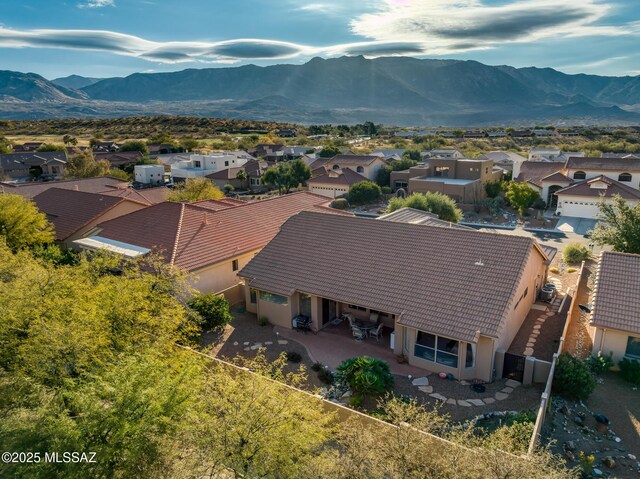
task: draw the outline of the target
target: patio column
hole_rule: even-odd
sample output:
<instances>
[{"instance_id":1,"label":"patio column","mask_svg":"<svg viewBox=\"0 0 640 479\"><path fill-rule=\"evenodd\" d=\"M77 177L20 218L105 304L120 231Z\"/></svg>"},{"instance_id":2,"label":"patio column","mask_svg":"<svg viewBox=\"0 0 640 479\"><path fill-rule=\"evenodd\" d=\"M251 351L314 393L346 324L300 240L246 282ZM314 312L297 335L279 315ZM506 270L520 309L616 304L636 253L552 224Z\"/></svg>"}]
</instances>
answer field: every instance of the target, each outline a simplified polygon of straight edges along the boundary
<instances>
[{"instance_id":1,"label":"patio column","mask_svg":"<svg viewBox=\"0 0 640 479\"><path fill-rule=\"evenodd\" d=\"M319 332L322 321L321 322L322 312L321 310L322 306L322 302L320 297L314 295L311 295L311 311L312 329Z\"/></svg>"}]
</instances>

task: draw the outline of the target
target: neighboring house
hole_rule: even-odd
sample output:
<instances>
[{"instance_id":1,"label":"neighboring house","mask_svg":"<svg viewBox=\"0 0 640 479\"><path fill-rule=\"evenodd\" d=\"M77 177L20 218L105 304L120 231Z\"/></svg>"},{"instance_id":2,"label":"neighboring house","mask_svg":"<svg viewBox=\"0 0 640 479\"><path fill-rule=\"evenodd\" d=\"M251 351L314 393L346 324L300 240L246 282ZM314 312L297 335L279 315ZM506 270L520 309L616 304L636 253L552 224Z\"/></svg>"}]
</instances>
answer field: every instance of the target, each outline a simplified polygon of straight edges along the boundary
<instances>
[{"instance_id":1,"label":"neighboring house","mask_svg":"<svg viewBox=\"0 0 640 479\"><path fill-rule=\"evenodd\" d=\"M262 184L261 179L268 166L267 162L260 160L253 159L246 162L244 166L245 171L248 178L249 188L253 191L260 191L266 189Z\"/></svg>"},{"instance_id":2,"label":"neighboring house","mask_svg":"<svg viewBox=\"0 0 640 479\"><path fill-rule=\"evenodd\" d=\"M157 186L159 187L154 187L138 189L129 187L127 188L114 188L100 193L104 195L129 199L143 203L149 206L166 201L171 191L170 189L164 186Z\"/></svg>"},{"instance_id":3,"label":"neighboring house","mask_svg":"<svg viewBox=\"0 0 640 479\"><path fill-rule=\"evenodd\" d=\"M534 148L529 150L528 155L528 161L556 161L560 157L562 153L561 149L538 148Z\"/></svg>"},{"instance_id":4,"label":"neighboring house","mask_svg":"<svg viewBox=\"0 0 640 479\"><path fill-rule=\"evenodd\" d=\"M307 181L309 192L333 198L343 195L349 192L351 185L364 181L369 181L368 178L348 168L338 170L326 169L325 173L314 177Z\"/></svg>"},{"instance_id":5,"label":"neighboring house","mask_svg":"<svg viewBox=\"0 0 640 479\"><path fill-rule=\"evenodd\" d=\"M378 149L371 152L371 155L379 156L383 158L388 161L391 159L394 160L401 159L406 149Z\"/></svg>"},{"instance_id":6,"label":"neighboring house","mask_svg":"<svg viewBox=\"0 0 640 479\"><path fill-rule=\"evenodd\" d=\"M173 144L164 144L152 143L147 145L149 155L166 154L173 153L176 148ZM179 148L183 151L183 149Z\"/></svg>"},{"instance_id":7,"label":"neighboring house","mask_svg":"<svg viewBox=\"0 0 640 479\"><path fill-rule=\"evenodd\" d=\"M486 183L498 181L502 178L502 169L495 169L491 159L474 159L440 158L435 157L430 159L428 166L417 166L404 171L391 173L391 184L393 189L403 188L406 181L409 194L417 193L438 192L445 194L460 203L473 203L485 196L484 187Z\"/></svg>"},{"instance_id":8,"label":"neighboring house","mask_svg":"<svg viewBox=\"0 0 640 479\"><path fill-rule=\"evenodd\" d=\"M95 160L105 160L109 162L112 167L123 167L127 166L134 165L143 158L144 155L138 151L126 151L124 152L95 152L94 155Z\"/></svg>"},{"instance_id":9,"label":"neighboring house","mask_svg":"<svg viewBox=\"0 0 640 479\"><path fill-rule=\"evenodd\" d=\"M505 151L495 151L480 155L478 159L489 159L493 161L494 165L499 167L507 171L511 171L513 178L517 177L520 172L520 167L527 159L516 153Z\"/></svg>"},{"instance_id":10,"label":"neighboring house","mask_svg":"<svg viewBox=\"0 0 640 479\"><path fill-rule=\"evenodd\" d=\"M461 159L465 156L458 150L454 148L437 148L422 153L423 159L436 158L456 158Z\"/></svg>"},{"instance_id":11,"label":"neighboring house","mask_svg":"<svg viewBox=\"0 0 640 479\"><path fill-rule=\"evenodd\" d=\"M129 182L116 178L107 176L101 177L59 181L43 182L11 183L0 183L0 193L18 194L27 198L31 198L51 188L67 189L91 193L102 193L106 191L125 189L129 186Z\"/></svg>"},{"instance_id":12,"label":"neighboring house","mask_svg":"<svg viewBox=\"0 0 640 479\"><path fill-rule=\"evenodd\" d=\"M385 167L387 163L381 156L373 155L340 154L330 158L319 158L310 165L312 172L318 170L318 168L323 167L327 170L342 170L349 169L363 176L370 181L375 181L376 175L379 170Z\"/></svg>"},{"instance_id":13,"label":"neighboring house","mask_svg":"<svg viewBox=\"0 0 640 479\"><path fill-rule=\"evenodd\" d=\"M481 130L468 130L464 132L463 137L466 138L485 138L487 135L485 131Z\"/></svg>"},{"instance_id":14,"label":"neighboring house","mask_svg":"<svg viewBox=\"0 0 640 479\"><path fill-rule=\"evenodd\" d=\"M275 152L279 152L286 146L283 144L259 144L252 148L246 151L248 154L255 158L265 158L269 156L274 156Z\"/></svg>"},{"instance_id":15,"label":"neighboring house","mask_svg":"<svg viewBox=\"0 0 640 479\"><path fill-rule=\"evenodd\" d=\"M534 129L533 132L534 136L539 137L550 137L554 135L555 134L555 130L545 129Z\"/></svg>"},{"instance_id":16,"label":"neighboring house","mask_svg":"<svg viewBox=\"0 0 640 479\"><path fill-rule=\"evenodd\" d=\"M320 211L326 213L349 214L328 208L329 198L305 192L291 194L249 203L228 199L190 203L164 202L113 220L100 223L90 236L76 241L77 246L88 249L111 249L116 245L128 254L135 256L151 251L162 254L166 263L190 272L192 285L199 291L225 293L233 303L241 300L237 272L276 235L280 227L289 217L305 210Z\"/></svg>"},{"instance_id":17,"label":"neighboring house","mask_svg":"<svg viewBox=\"0 0 640 479\"><path fill-rule=\"evenodd\" d=\"M631 187L626 184L613 180L604 176L600 176L595 178L574 183L567 187L556 191L557 201L557 206L556 213L563 216L596 219L599 210L598 206L603 201L608 203L612 202L614 196L619 195L631 206L637 205L640 200L640 191Z\"/></svg>"},{"instance_id":18,"label":"neighboring house","mask_svg":"<svg viewBox=\"0 0 640 479\"><path fill-rule=\"evenodd\" d=\"M282 128L277 130L277 136L283 138L293 138L297 136L297 129L293 128Z\"/></svg>"},{"instance_id":19,"label":"neighboring house","mask_svg":"<svg viewBox=\"0 0 640 479\"><path fill-rule=\"evenodd\" d=\"M62 178L64 174L65 166L67 162L67 157L65 152L27 152L23 153L18 153L0 154L0 178L17 181L27 181L34 178L53 180Z\"/></svg>"},{"instance_id":20,"label":"neighboring house","mask_svg":"<svg viewBox=\"0 0 640 479\"><path fill-rule=\"evenodd\" d=\"M492 131L488 131L487 133L488 137L493 138L503 138L507 136L507 134L505 130L494 130Z\"/></svg>"},{"instance_id":21,"label":"neighboring house","mask_svg":"<svg viewBox=\"0 0 640 479\"><path fill-rule=\"evenodd\" d=\"M578 181L591 179L600 176L605 176L616 181L623 182L636 189L640 188L640 159L624 158L604 158L582 157L572 157L567 160L565 165L566 175L572 179Z\"/></svg>"},{"instance_id":22,"label":"neighboring house","mask_svg":"<svg viewBox=\"0 0 640 479\"><path fill-rule=\"evenodd\" d=\"M519 166L517 175L514 168L513 180L517 182L526 182L540 193L544 200L543 191L544 186L542 182L543 178L549 177L556 173L560 172L562 173L564 169L562 163L552 162L528 161L524 161Z\"/></svg>"},{"instance_id":23,"label":"neighboring house","mask_svg":"<svg viewBox=\"0 0 640 479\"><path fill-rule=\"evenodd\" d=\"M516 138L518 138L531 137L533 134L531 130L525 130L515 130L511 131L510 136Z\"/></svg>"},{"instance_id":24,"label":"neighboring house","mask_svg":"<svg viewBox=\"0 0 640 479\"><path fill-rule=\"evenodd\" d=\"M116 152L121 147L117 143L108 141L96 141L92 146L92 150L95 152Z\"/></svg>"},{"instance_id":25,"label":"neighboring house","mask_svg":"<svg viewBox=\"0 0 640 479\"><path fill-rule=\"evenodd\" d=\"M640 154L620 153L602 153L601 157L604 158L627 159L640 159Z\"/></svg>"},{"instance_id":26,"label":"neighboring house","mask_svg":"<svg viewBox=\"0 0 640 479\"><path fill-rule=\"evenodd\" d=\"M286 146L281 149L282 154L282 158L287 161L298 159L306 155L315 155L316 149L312 147L306 146Z\"/></svg>"},{"instance_id":27,"label":"neighboring house","mask_svg":"<svg viewBox=\"0 0 640 479\"><path fill-rule=\"evenodd\" d=\"M170 173L165 172L165 167L162 165L157 164L153 165L134 165L134 182L144 185L161 186L165 185L171 182L171 177Z\"/></svg>"},{"instance_id":28,"label":"neighboring house","mask_svg":"<svg viewBox=\"0 0 640 479\"><path fill-rule=\"evenodd\" d=\"M231 185L235 189L242 190L248 186L248 180L238 180L237 176L240 171L244 171L244 167L230 167L207 175L206 178L210 179L218 188L223 189L227 185Z\"/></svg>"},{"instance_id":29,"label":"neighboring house","mask_svg":"<svg viewBox=\"0 0 640 479\"><path fill-rule=\"evenodd\" d=\"M35 151L41 146L45 143L42 142L26 142L20 145L14 145L13 147L13 151L14 153L21 152L31 152Z\"/></svg>"},{"instance_id":30,"label":"neighboring house","mask_svg":"<svg viewBox=\"0 0 640 479\"><path fill-rule=\"evenodd\" d=\"M204 177L215 172L230 168L243 166L248 160L255 159L242 150L237 152L232 152L212 153L207 155L191 154L188 160L178 161L171 165L171 174L173 179L180 181L192 178L197 178Z\"/></svg>"},{"instance_id":31,"label":"neighboring house","mask_svg":"<svg viewBox=\"0 0 640 479\"><path fill-rule=\"evenodd\" d=\"M547 279L548 258L534 239L446 227L305 212L301 212L285 222L278 233L239 273L245 284L246 308L280 327L292 328L292 318L300 314L311 317L313 330L320 331L344 311L366 320L374 312L385 326L393 330L393 345L387 332L385 339L397 355L404 355L410 364L430 371L450 373L457 379L492 381L494 377L496 351L508 348L529 312L540 288ZM358 343L353 344L353 355L358 355Z\"/></svg>"},{"instance_id":32,"label":"neighboring house","mask_svg":"<svg viewBox=\"0 0 640 479\"><path fill-rule=\"evenodd\" d=\"M611 353L616 363L624 358L640 361L640 255L636 255L611 252L602 252L599 259L592 299L591 327L590 334L592 338L594 355L600 352L604 355Z\"/></svg>"},{"instance_id":33,"label":"neighboring house","mask_svg":"<svg viewBox=\"0 0 640 479\"><path fill-rule=\"evenodd\" d=\"M145 203L127 198L116 197L97 193L88 193L74 190L51 188L33 197L33 201L40 211L44 213L55 228L55 238L57 242L68 248L74 247L73 241L82 237L94 229L98 223L122 216L147 207Z\"/></svg>"}]
</instances>

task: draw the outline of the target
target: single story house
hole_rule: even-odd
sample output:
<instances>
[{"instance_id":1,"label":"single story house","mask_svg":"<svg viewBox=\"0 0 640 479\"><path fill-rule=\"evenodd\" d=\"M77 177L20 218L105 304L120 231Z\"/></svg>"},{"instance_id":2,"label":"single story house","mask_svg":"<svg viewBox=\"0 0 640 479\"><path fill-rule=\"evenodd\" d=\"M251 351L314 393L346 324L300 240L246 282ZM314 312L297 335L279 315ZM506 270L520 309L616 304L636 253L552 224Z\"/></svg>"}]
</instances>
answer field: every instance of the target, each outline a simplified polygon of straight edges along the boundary
<instances>
[{"instance_id":1,"label":"single story house","mask_svg":"<svg viewBox=\"0 0 640 479\"><path fill-rule=\"evenodd\" d=\"M329 169L324 173L307 180L307 184L310 192L321 195L333 198L346 194L352 185L364 181L368 181L368 178L348 168L337 170Z\"/></svg>"},{"instance_id":2,"label":"single story house","mask_svg":"<svg viewBox=\"0 0 640 479\"><path fill-rule=\"evenodd\" d=\"M377 172L381 169L388 165L382 156L372 155L339 154L331 158L319 158L309 166L312 171L324 166L327 170L341 170L350 169L363 176L370 181L375 181Z\"/></svg>"},{"instance_id":3,"label":"single story house","mask_svg":"<svg viewBox=\"0 0 640 479\"><path fill-rule=\"evenodd\" d=\"M310 317L313 330L321 330L344 311L362 319L369 318L373 312L394 335L386 335L395 354L405 356L410 364L430 371L450 373L456 378L492 381L494 377L496 350L507 349L521 326L547 277L549 258L534 239L530 238L443 227L349 216L328 215L306 210L293 216L282 225L278 234L240 270L239 275L244 281L247 310L267 319L274 325L291 329L293 317L301 314ZM358 344L353 342L353 354L358 355Z\"/></svg>"},{"instance_id":4,"label":"single story house","mask_svg":"<svg viewBox=\"0 0 640 479\"><path fill-rule=\"evenodd\" d=\"M565 216L592 219L596 219L599 211L599 205L602 201L611 202L614 196L618 195L625 199L626 203L632 206L637 205L640 200L640 191L620 182L611 179L604 176L601 176L572 184L556 191L557 203L556 213Z\"/></svg>"},{"instance_id":5,"label":"single story house","mask_svg":"<svg viewBox=\"0 0 640 479\"><path fill-rule=\"evenodd\" d=\"M592 299L591 324L591 334L593 342L593 353L612 354L616 363L624 358L640 361L640 255L609 252L602 252L599 259Z\"/></svg>"},{"instance_id":6,"label":"single story house","mask_svg":"<svg viewBox=\"0 0 640 479\"><path fill-rule=\"evenodd\" d=\"M99 249L114 250L114 245L133 257L152 252L162 255L166 263L190 272L193 287L204 292L224 293L234 303L241 299L237 272L276 235L280 227L289 217L305 210L312 210L327 213L351 215L328 207L331 198L306 192L300 192L248 203L227 198L220 200L209 200L192 203L163 202L118 218L100 223L83 238L75 242L77 246L86 249Z\"/></svg>"},{"instance_id":7,"label":"single story house","mask_svg":"<svg viewBox=\"0 0 640 479\"><path fill-rule=\"evenodd\" d=\"M103 193L103 192L128 188L130 182L114 177L106 176L104 177L99 177L57 181L43 182L7 183L0 183L0 192L22 195L27 198L31 198L49 189L54 188L74 190L90 193Z\"/></svg>"}]
</instances>

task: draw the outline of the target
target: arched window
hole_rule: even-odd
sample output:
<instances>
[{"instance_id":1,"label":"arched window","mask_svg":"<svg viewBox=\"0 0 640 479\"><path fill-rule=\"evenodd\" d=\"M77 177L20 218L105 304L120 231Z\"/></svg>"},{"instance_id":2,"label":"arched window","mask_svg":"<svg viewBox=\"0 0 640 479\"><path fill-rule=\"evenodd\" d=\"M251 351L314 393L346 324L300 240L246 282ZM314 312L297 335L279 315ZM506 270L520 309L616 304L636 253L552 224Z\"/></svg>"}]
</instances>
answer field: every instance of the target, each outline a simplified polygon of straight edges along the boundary
<instances>
[{"instance_id":1,"label":"arched window","mask_svg":"<svg viewBox=\"0 0 640 479\"><path fill-rule=\"evenodd\" d=\"M334 164L332 168L334 170L336 170L340 169L340 166L336 164Z\"/></svg>"},{"instance_id":2,"label":"arched window","mask_svg":"<svg viewBox=\"0 0 640 479\"><path fill-rule=\"evenodd\" d=\"M358 166L356 170L358 173L362 173L364 172L364 168L362 166Z\"/></svg>"},{"instance_id":3,"label":"arched window","mask_svg":"<svg viewBox=\"0 0 640 479\"><path fill-rule=\"evenodd\" d=\"M576 171L573 176L574 179L578 180L582 180L586 179L586 173L583 171Z\"/></svg>"},{"instance_id":4,"label":"arched window","mask_svg":"<svg viewBox=\"0 0 640 479\"><path fill-rule=\"evenodd\" d=\"M618 178L618 181L623 182L631 182L632 180L632 175L628 173L621 173Z\"/></svg>"}]
</instances>

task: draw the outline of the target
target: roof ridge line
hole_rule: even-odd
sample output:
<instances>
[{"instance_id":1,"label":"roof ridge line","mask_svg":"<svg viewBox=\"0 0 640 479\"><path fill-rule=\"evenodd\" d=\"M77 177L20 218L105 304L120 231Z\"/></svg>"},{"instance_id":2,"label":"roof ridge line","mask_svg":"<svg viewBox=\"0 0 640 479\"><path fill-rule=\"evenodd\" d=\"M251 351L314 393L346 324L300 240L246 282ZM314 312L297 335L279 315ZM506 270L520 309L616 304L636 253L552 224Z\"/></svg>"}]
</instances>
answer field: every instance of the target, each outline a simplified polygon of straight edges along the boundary
<instances>
[{"instance_id":1,"label":"roof ridge line","mask_svg":"<svg viewBox=\"0 0 640 479\"><path fill-rule=\"evenodd\" d=\"M176 233L175 242L173 248L172 255L170 260L170 264L174 266L175 259L177 255L177 251L181 232L184 214L185 208L185 203L181 203L181 209Z\"/></svg>"}]
</instances>

